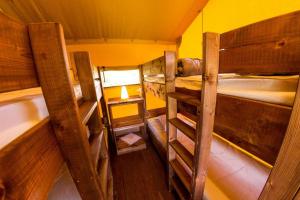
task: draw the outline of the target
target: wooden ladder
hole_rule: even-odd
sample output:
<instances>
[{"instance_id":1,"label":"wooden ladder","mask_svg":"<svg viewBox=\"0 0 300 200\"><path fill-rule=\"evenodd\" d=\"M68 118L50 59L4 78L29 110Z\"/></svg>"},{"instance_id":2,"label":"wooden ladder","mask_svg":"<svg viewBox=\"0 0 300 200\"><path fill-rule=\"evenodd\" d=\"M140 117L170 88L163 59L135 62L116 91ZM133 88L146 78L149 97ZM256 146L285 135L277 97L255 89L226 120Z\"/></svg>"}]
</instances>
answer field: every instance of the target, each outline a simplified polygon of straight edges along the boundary
<instances>
[{"instance_id":1,"label":"wooden ladder","mask_svg":"<svg viewBox=\"0 0 300 200\"><path fill-rule=\"evenodd\" d=\"M204 190L206 174L208 164L208 160L210 152L210 146L212 137L216 100L217 78L218 73L219 39L219 35L212 33L204 33L204 67L202 77L202 86L201 99L190 95L178 92L169 92L167 98L167 117L168 121L167 125L168 141L169 180L169 186L170 190L174 189L178 195L180 199L184 200L189 199L197 200L202 199ZM181 102L193 107L197 110L197 114L194 118L196 125L195 129L177 117L177 104ZM189 152L177 139L177 130L180 130L183 134L194 142L195 146L193 153Z\"/></svg>"},{"instance_id":2,"label":"wooden ladder","mask_svg":"<svg viewBox=\"0 0 300 200\"><path fill-rule=\"evenodd\" d=\"M55 134L58 141L65 160L78 190L83 199L112 199L112 194L109 198L110 193L108 188L113 186L109 181L111 174L109 164L109 158L106 145L104 141L107 136L104 134L99 110L97 94L96 95L94 80L89 55L87 52L79 52L74 54L74 58L77 69L83 98L78 101L75 96L69 73L69 64L65 44L63 32L61 25L57 23L37 23L29 25L29 30L36 68L41 86Z\"/></svg>"}]
</instances>

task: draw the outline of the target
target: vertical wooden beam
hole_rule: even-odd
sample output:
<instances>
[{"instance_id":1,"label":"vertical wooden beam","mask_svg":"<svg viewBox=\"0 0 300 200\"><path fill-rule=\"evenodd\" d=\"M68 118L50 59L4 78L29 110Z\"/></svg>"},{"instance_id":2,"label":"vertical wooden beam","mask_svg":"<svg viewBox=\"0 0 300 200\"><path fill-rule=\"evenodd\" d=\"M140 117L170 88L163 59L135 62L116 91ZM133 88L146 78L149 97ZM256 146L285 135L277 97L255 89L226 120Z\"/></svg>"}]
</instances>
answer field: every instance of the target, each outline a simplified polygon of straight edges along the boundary
<instances>
[{"instance_id":1,"label":"vertical wooden beam","mask_svg":"<svg viewBox=\"0 0 300 200\"><path fill-rule=\"evenodd\" d=\"M103 194L100 188L100 185L96 170L92 162L90 150L86 132L80 118L78 106L68 72L69 66L62 27L57 23L38 23L29 25L29 31L35 62L46 103L56 136L58 140L66 162L76 185L82 198L88 200L103 199Z\"/></svg>"},{"instance_id":2,"label":"vertical wooden beam","mask_svg":"<svg viewBox=\"0 0 300 200\"><path fill-rule=\"evenodd\" d=\"M165 89L166 99L167 115L166 113L167 121L166 119L167 125L166 123L167 129L167 137L168 141L174 140L176 138L177 132L177 128L171 124L169 123L169 119L171 119L177 117L177 100L172 98L168 98L167 94L171 92L175 92L175 81L176 59L176 53L174 52L169 51L165 51L164 56L165 61L164 59L165 64L164 68L165 80ZM169 163L169 161L174 160L176 156L174 149L170 148L168 144L167 146L167 157L169 168L168 166L169 186L169 190L171 191L172 189L171 180L174 174L173 170Z\"/></svg>"},{"instance_id":3,"label":"vertical wooden beam","mask_svg":"<svg viewBox=\"0 0 300 200\"><path fill-rule=\"evenodd\" d=\"M284 199L292 199L296 194L300 187L300 80L298 83L298 87L292 112L288 127L280 150L277 159L269 177L263 190L259 198L261 200Z\"/></svg>"},{"instance_id":4,"label":"vertical wooden beam","mask_svg":"<svg viewBox=\"0 0 300 200\"><path fill-rule=\"evenodd\" d=\"M194 161L195 167L193 173L193 177L194 177L192 185L192 199L197 200L202 199L204 190L205 182L207 171L210 152L210 148L211 144L215 113L216 101L217 85L217 81L219 65L219 52L220 38L219 34L213 33L205 33L203 36L203 49L204 67L202 76L201 105L199 109L198 107L199 118L197 122L196 132L195 151Z\"/></svg>"},{"instance_id":5,"label":"vertical wooden beam","mask_svg":"<svg viewBox=\"0 0 300 200\"><path fill-rule=\"evenodd\" d=\"M92 64L91 64L89 52L83 51L81 52L75 52L73 53L74 59L75 64L78 75L78 77L80 84L83 97L84 101L91 101L96 102L97 100L97 105L98 103L97 94L95 89L95 85L94 81L93 74ZM101 120L99 107L97 106L96 110L95 111L91 117L89 125L90 129L90 131L94 134L99 134L102 132L103 128L102 124L100 120L100 118Z\"/></svg>"},{"instance_id":6,"label":"vertical wooden beam","mask_svg":"<svg viewBox=\"0 0 300 200\"><path fill-rule=\"evenodd\" d=\"M89 52L83 51L81 52L74 52L73 54L77 72L78 73L78 77L80 84L84 100L96 101L97 99L97 97L95 89L95 85L93 77L92 65L90 61L90 57Z\"/></svg>"}]
</instances>

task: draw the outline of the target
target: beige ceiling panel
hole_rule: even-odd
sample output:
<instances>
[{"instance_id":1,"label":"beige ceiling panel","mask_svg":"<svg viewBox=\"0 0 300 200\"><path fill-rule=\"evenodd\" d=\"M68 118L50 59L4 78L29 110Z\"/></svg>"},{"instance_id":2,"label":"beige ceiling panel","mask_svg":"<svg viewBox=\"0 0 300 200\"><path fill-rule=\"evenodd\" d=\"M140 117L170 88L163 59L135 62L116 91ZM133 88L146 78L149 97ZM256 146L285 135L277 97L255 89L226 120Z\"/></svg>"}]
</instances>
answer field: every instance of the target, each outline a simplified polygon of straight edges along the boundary
<instances>
[{"instance_id":1,"label":"beige ceiling panel","mask_svg":"<svg viewBox=\"0 0 300 200\"><path fill-rule=\"evenodd\" d=\"M109 39L128 39L170 41L174 41L181 35L203 7L208 0L0 0L0 7L4 13L18 18L26 23L52 21L61 23L64 28L66 38L74 40Z\"/></svg>"}]
</instances>

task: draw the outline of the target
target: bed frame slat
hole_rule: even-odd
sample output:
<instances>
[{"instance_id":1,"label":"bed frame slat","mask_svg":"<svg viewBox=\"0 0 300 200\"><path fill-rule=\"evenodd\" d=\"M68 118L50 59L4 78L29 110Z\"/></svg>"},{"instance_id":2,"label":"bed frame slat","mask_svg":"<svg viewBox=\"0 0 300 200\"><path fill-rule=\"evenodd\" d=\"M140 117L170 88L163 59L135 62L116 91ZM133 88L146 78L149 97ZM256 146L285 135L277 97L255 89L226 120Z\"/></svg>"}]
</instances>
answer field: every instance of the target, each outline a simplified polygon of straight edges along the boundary
<instances>
[{"instance_id":1,"label":"bed frame slat","mask_svg":"<svg viewBox=\"0 0 300 200\"><path fill-rule=\"evenodd\" d=\"M220 61L220 73L240 73L244 74L253 73L253 74L258 73L270 74L277 73L295 73L300 72L300 11L292 13L253 24L231 31L221 34Z\"/></svg>"},{"instance_id":2,"label":"bed frame slat","mask_svg":"<svg viewBox=\"0 0 300 200\"><path fill-rule=\"evenodd\" d=\"M13 20L6 16L2 13L0 13L0 73L0 92L7 92L15 90L30 88L40 86L37 78L34 64L33 59L33 55L31 50L30 43L27 26Z\"/></svg>"}]
</instances>

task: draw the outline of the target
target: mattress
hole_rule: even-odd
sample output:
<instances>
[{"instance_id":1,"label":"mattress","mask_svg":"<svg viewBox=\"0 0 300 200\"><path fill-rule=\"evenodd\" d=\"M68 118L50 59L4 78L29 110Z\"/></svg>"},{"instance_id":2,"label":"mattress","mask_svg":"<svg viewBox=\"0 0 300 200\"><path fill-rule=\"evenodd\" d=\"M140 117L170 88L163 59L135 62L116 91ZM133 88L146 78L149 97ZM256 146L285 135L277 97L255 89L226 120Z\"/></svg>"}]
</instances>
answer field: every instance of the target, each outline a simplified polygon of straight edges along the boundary
<instances>
[{"instance_id":1,"label":"mattress","mask_svg":"<svg viewBox=\"0 0 300 200\"><path fill-rule=\"evenodd\" d=\"M218 85L217 92L221 94L229 95L239 97L271 103L288 106L292 106L294 101L296 91L299 77L298 75L288 76L245 76L234 74L219 74L218 81ZM175 86L179 88L184 88L186 89L200 91L202 86L202 75L195 75L197 76L179 77L175 78Z\"/></svg>"},{"instance_id":2,"label":"mattress","mask_svg":"<svg viewBox=\"0 0 300 200\"><path fill-rule=\"evenodd\" d=\"M49 116L47 108L44 97L43 98L41 87L36 87L38 88L33 88L21 90L14 91L0 94L0 119L1 123L0 130L0 149L31 128ZM82 96L80 85L74 85L74 92L77 99L81 98Z\"/></svg>"}]
</instances>

